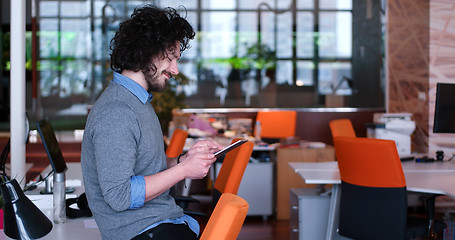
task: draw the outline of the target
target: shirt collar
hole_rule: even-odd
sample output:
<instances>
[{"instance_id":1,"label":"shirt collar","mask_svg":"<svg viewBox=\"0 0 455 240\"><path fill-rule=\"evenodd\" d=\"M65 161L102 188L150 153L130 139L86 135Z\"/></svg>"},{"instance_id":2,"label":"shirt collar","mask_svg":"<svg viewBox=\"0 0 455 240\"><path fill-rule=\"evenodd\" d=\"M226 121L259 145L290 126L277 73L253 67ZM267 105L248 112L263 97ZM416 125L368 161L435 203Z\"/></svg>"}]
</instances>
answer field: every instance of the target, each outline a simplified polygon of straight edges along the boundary
<instances>
[{"instance_id":1,"label":"shirt collar","mask_svg":"<svg viewBox=\"0 0 455 240\"><path fill-rule=\"evenodd\" d=\"M127 89L133 94L144 104L151 101L153 97L152 93L148 93L142 86L130 78L127 77L119 73L115 72L114 73L113 78L113 82L117 83L121 85Z\"/></svg>"}]
</instances>

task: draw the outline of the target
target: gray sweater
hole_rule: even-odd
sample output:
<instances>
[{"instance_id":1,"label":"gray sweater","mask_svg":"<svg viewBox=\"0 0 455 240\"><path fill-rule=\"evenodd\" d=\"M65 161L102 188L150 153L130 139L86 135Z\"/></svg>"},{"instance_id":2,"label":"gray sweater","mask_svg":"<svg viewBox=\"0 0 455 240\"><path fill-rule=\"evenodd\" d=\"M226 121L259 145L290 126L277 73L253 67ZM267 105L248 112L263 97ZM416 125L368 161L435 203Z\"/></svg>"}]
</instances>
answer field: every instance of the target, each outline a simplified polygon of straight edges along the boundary
<instances>
[{"instance_id":1,"label":"gray sweater","mask_svg":"<svg viewBox=\"0 0 455 240\"><path fill-rule=\"evenodd\" d=\"M138 98L125 88L117 83L111 82L97 101L91 110L86 123L82 144L81 163L85 188L89 204L99 228L103 239L130 239L136 235L145 228L156 222L166 219L179 217L183 215L182 209L176 205L174 200L167 191L152 200L147 202L140 209L129 209L131 197L130 178L135 175L153 175L166 169L167 165L164 150L163 136L158 119L153 108L150 103L142 104Z\"/></svg>"}]
</instances>

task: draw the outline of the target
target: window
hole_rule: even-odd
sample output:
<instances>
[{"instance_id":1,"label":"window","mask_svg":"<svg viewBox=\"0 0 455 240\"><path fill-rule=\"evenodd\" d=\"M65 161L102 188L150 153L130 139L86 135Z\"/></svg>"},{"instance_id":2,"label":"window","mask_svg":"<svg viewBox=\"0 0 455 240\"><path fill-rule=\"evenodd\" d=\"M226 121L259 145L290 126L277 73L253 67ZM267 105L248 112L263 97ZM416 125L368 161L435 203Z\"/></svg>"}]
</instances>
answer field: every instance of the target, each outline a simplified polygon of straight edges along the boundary
<instances>
[{"instance_id":1,"label":"window","mask_svg":"<svg viewBox=\"0 0 455 240\"><path fill-rule=\"evenodd\" d=\"M369 41L357 29L360 14L366 6L362 3L353 5L353 0L223 0L158 0L151 3L174 7L186 16L197 32L196 39L191 42L192 47L184 52L179 65L180 71L190 79L190 83L174 90L186 93L186 105L192 108L221 107L295 108L308 107L324 107L325 95L333 94L350 96L363 89L352 89L353 72L366 70L356 70L357 65L353 49L363 41ZM151 1L110 0L37 0L37 19L38 67L40 105L44 117L80 115L85 116L88 105L93 104L112 76L109 66L109 43L116 31L120 22L129 17L135 7ZM375 38L381 38L382 28L379 33ZM378 73L376 82L382 81ZM379 86L377 91L383 91Z\"/></svg>"}]
</instances>

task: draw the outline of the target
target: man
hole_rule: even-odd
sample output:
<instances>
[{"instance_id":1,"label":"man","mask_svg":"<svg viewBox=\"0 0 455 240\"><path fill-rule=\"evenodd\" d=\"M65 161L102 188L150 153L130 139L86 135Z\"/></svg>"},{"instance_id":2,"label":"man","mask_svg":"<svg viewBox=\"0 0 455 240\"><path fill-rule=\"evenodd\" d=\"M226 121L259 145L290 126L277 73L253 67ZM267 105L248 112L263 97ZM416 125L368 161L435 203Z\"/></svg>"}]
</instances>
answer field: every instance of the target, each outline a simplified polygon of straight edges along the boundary
<instances>
[{"instance_id":1,"label":"man","mask_svg":"<svg viewBox=\"0 0 455 240\"><path fill-rule=\"evenodd\" d=\"M166 158L164 151L163 135L158 119L150 102L154 91L163 91L169 78L178 73L177 61L184 50L189 47L188 41L196 36L189 23L172 8L161 9L148 4L134 10L131 18L121 23L118 31L111 42L111 68L115 71L112 81L104 91L92 108L88 117L83 138L81 162L87 198L103 239L197 239L199 232L199 226L196 220L184 214L182 209L176 205L174 200L169 194L169 189L184 178L197 179L204 178L215 159L213 152L222 148L219 144L209 141L199 141L184 155L177 158Z\"/></svg>"}]
</instances>

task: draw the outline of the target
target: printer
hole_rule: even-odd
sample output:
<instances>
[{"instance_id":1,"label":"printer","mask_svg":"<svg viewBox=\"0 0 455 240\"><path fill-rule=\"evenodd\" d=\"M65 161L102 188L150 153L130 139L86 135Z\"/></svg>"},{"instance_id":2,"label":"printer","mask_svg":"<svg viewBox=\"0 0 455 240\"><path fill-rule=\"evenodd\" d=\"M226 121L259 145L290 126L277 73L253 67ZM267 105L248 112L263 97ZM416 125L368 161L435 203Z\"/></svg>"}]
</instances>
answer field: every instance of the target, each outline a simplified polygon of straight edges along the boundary
<instances>
[{"instance_id":1,"label":"printer","mask_svg":"<svg viewBox=\"0 0 455 240\"><path fill-rule=\"evenodd\" d=\"M412 114L410 113L374 113L374 123L370 124L366 124L367 130L367 137L372 138L394 140L396 144L399 156L411 155L411 135L414 131L416 127L415 122L411 120Z\"/></svg>"}]
</instances>

